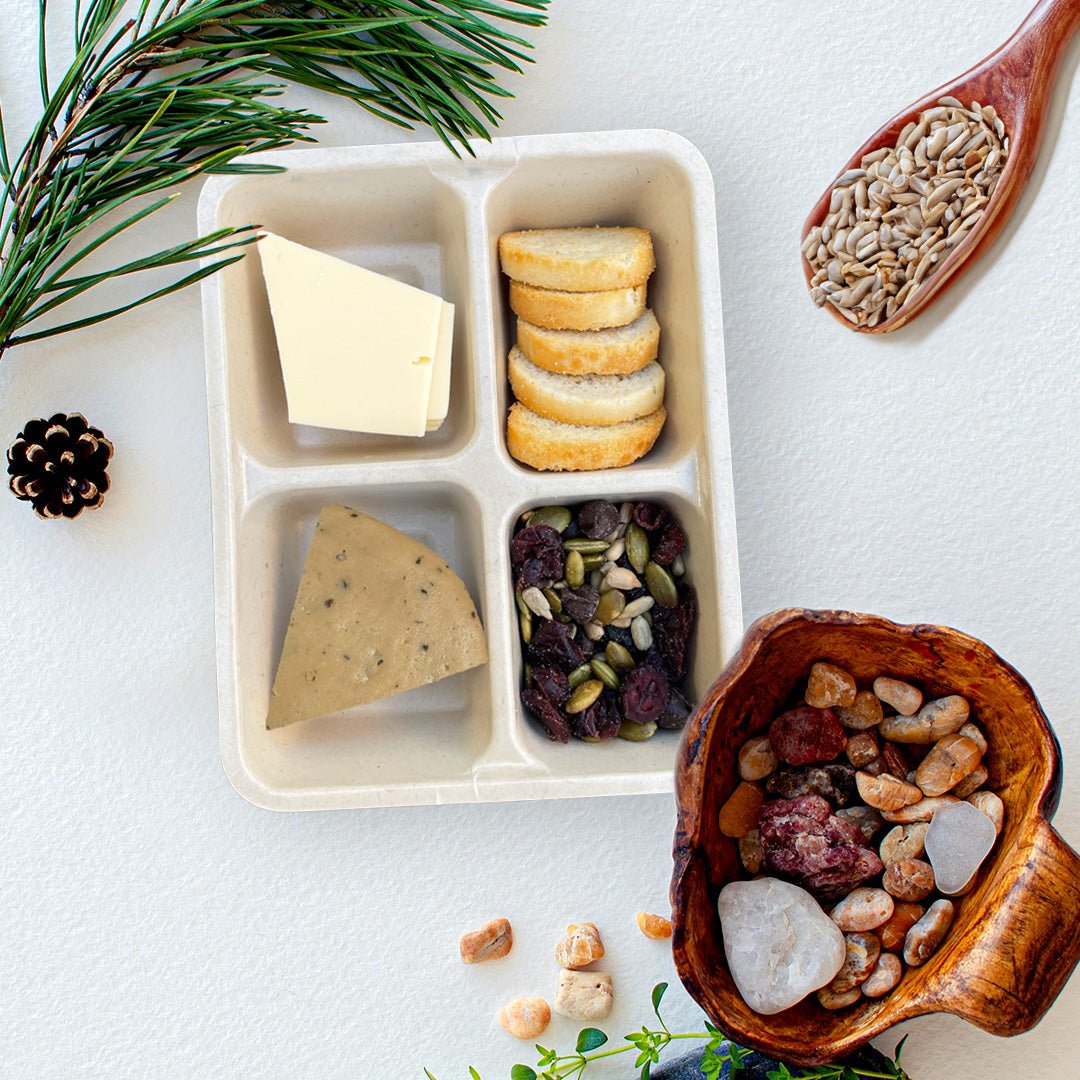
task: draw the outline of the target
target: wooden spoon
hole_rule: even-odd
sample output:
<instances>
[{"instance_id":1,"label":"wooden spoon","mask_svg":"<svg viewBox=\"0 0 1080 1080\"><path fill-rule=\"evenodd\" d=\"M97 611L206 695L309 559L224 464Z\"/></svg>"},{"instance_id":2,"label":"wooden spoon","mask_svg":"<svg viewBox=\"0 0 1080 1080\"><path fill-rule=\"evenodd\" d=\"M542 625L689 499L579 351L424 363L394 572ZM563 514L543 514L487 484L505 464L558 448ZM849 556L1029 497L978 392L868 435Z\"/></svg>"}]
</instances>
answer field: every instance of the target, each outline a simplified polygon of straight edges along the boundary
<instances>
[{"instance_id":1,"label":"wooden spoon","mask_svg":"<svg viewBox=\"0 0 1080 1080\"><path fill-rule=\"evenodd\" d=\"M1080 24L1080 0L1040 0L1020 27L1005 44L957 79L946 83L895 115L866 141L837 175L837 179L850 169L857 168L865 155L883 146L894 146L901 130L944 96L954 96L966 105L974 101L993 106L1003 123L1011 144L1008 160L982 216L934 273L926 278L917 293L875 326L854 326L827 302L824 306L843 326L861 333L876 334L891 332L911 321L945 292L960 271L987 248L1005 225L1033 170L1043 134L1055 80L1066 47ZM802 230L802 241L812 228L822 223L828 211L835 178L815 205ZM802 257L804 273L809 284L814 272L806 258Z\"/></svg>"}]
</instances>

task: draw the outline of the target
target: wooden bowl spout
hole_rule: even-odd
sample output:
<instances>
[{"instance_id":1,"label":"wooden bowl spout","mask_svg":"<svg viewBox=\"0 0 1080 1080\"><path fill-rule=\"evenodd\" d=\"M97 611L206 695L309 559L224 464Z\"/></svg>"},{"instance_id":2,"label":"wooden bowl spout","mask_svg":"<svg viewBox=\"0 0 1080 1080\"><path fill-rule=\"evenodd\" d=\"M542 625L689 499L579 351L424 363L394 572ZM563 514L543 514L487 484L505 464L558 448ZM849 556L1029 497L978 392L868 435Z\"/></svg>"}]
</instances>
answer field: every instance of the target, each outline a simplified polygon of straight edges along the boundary
<instances>
[{"instance_id":1,"label":"wooden bowl spout","mask_svg":"<svg viewBox=\"0 0 1080 1080\"><path fill-rule=\"evenodd\" d=\"M846 612L788 609L761 619L747 631L742 647L703 700L686 727L676 769L677 825L671 893L674 916L673 951L680 978L710 1018L732 1038L795 1064L814 1065L841 1057L900 1021L929 1012L952 1012L992 1032L1009 1036L1031 1028L1048 1009L1080 959L1080 859L1049 825L1060 792L1061 774L1058 742L1031 688L1020 674L982 642L952 629L928 625L901 626L879 617ZM1005 827L972 890L956 900L957 914L947 938L925 965L908 970L896 991L881 1000L866 1000L839 1012L826 1012L811 998L775 1016L759 1017L741 1000L728 970L715 902L724 884L743 875L734 842L719 833L718 810L738 782L736 755L744 740L766 730L774 714L793 703L813 662L828 658L849 670L863 687L883 673L918 683L929 698L956 692L965 696L988 741L988 785L1005 804Z\"/></svg>"}]
</instances>

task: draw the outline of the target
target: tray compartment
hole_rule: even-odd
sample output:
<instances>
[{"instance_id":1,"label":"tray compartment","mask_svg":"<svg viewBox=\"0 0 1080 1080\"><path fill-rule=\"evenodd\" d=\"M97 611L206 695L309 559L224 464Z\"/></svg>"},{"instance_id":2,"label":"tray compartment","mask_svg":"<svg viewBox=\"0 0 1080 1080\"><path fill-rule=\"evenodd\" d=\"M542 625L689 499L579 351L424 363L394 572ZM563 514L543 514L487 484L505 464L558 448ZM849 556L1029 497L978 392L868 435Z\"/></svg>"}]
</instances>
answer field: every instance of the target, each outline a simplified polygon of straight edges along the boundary
<instances>
[{"instance_id":1,"label":"tray compartment","mask_svg":"<svg viewBox=\"0 0 1080 1080\"><path fill-rule=\"evenodd\" d=\"M520 513L546 505L572 505L593 498L606 498L617 503L624 501L655 501L671 509L686 533L688 539L685 580L697 590L698 618L691 646L686 692L692 705L707 689L721 668L722 640L720 589L716 551L717 538L709 512L693 497L692 490L677 491L668 486L661 489L647 487L647 477L640 487L597 489L587 496L524 502L507 517L503 531L507 556L505 570L512 594L508 548ZM646 776L670 772L672 757L680 733L661 731L643 744L616 739L600 744L587 744L573 739L568 745L553 744L519 702L524 658L515 608L503 616L512 637L512 676L510 681L514 694L513 722L519 738L530 756L558 775L586 778L596 772Z\"/></svg>"},{"instance_id":2,"label":"tray compartment","mask_svg":"<svg viewBox=\"0 0 1080 1080\"><path fill-rule=\"evenodd\" d=\"M233 616L236 629L236 693L241 751L250 780L279 799L294 793L347 788L462 782L470 777L472 763L490 741L493 711L486 665L383 701L267 732L265 722L269 693L315 521L324 504L338 502L357 508L416 538L440 554L463 579L487 628L479 506L466 490L446 482L367 486L361 484L318 489L290 489L267 492L244 512L237 530L237 562Z\"/></svg>"},{"instance_id":3,"label":"tray compartment","mask_svg":"<svg viewBox=\"0 0 1080 1080\"><path fill-rule=\"evenodd\" d=\"M469 282L468 209L459 191L432 174L388 166L365 173L362 182L346 168L313 174L301 168L278 174L246 176L228 183L218 206L214 226L257 222L269 231L439 295L456 305L450 409L443 427L418 439L350 432L290 424L271 317L257 253L226 269L220 283L229 364L227 394L236 438L241 447L267 465L287 466L346 462L435 460L455 454L474 436L477 414L474 369L476 314Z\"/></svg>"},{"instance_id":4,"label":"tray compartment","mask_svg":"<svg viewBox=\"0 0 1080 1080\"><path fill-rule=\"evenodd\" d=\"M641 462L642 468L667 469L696 452L705 422L701 390L706 355L701 304L714 298L702 297L698 279L698 247L692 240L706 228L695 204L695 183L703 163L687 142L671 137L644 151L635 145L614 151L606 139L591 149L579 142L560 151L557 147L519 160L515 169L491 189L485 203L492 273L496 371L500 413L504 418L513 399L506 374L508 352L516 337L516 321L508 302L508 280L499 267L497 243L502 232L520 229L604 225L635 225L651 230L657 266L649 280L647 300L661 326L659 359L667 376L665 402L669 418L653 450ZM515 468L531 476L537 474L529 467L513 462ZM505 425L501 440L505 453Z\"/></svg>"}]
</instances>

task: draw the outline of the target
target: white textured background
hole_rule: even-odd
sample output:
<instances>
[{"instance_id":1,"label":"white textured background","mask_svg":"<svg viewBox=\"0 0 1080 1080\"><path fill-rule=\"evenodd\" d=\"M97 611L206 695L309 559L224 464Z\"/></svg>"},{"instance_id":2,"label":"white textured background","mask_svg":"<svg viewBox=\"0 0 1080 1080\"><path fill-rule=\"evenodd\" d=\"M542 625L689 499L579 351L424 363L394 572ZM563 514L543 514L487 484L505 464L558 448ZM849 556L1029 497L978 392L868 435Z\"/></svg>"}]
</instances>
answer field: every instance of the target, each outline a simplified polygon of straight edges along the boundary
<instances>
[{"instance_id":1,"label":"white textured background","mask_svg":"<svg viewBox=\"0 0 1080 1080\"><path fill-rule=\"evenodd\" d=\"M552 941L568 918L592 918L604 928L620 998L609 1028L620 1033L645 1021L651 984L672 974L667 951L636 933L633 911L664 908L674 813L667 797L288 815L257 810L232 793L218 764L209 501L199 298L194 291L105 326L10 353L0 364L0 435L5 446L28 417L81 409L118 447L106 509L71 524L38 522L24 505L0 494L0 657L0 1076L391 1080L432 1070L443 1080L464 1077L470 1062L489 1080L528 1056L494 1025L494 1008L512 993L553 991ZM536 34L538 65L515 84L505 134L654 126L674 129L698 144L715 172L745 618L785 605L841 606L956 625L988 641L1028 675L1061 737L1066 789L1055 825L1080 847L1080 434L1080 291L1076 286L1080 108L1077 43L1067 56L1041 165L1013 226L949 298L892 341L857 338L809 305L797 259L797 229L821 188L860 140L900 106L981 58L1022 20L1028 0L878 3L556 0L550 29ZM1036 1032L1005 1042L946 1016L912 1022L906 1064L919 1080L1075 1077L1080 1057L1080 978L1074 979ZM0 92L9 133L21 137L36 112L34 4L0 0L3 34ZM519 944L504 963L466 970L456 960L457 935L495 913L512 918ZM324 143L394 142L402 136L344 104L303 96L332 118ZM171 238L194 228L194 189L159 219ZM671 990L670 1019L683 1026L701 1022L688 997ZM69 39L67 2L53 12L58 57ZM566 1044L570 1026L555 1025L547 1039Z\"/></svg>"}]
</instances>

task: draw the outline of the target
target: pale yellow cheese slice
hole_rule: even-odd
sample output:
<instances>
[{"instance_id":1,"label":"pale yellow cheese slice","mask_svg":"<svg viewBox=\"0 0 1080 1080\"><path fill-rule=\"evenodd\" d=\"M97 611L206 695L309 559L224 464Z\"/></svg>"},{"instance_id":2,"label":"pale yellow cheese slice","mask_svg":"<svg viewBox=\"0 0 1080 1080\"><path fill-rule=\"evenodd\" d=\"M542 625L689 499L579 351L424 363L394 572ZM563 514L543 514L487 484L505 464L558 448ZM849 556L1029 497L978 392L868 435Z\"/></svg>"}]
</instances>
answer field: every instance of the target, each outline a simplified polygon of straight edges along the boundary
<instances>
[{"instance_id":1,"label":"pale yellow cheese slice","mask_svg":"<svg viewBox=\"0 0 1080 1080\"><path fill-rule=\"evenodd\" d=\"M291 423L372 433L418 436L426 433L434 367L445 303L441 298L353 264L267 233L258 244L278 347Z\"/></svg>"},{"instance_id":2,"label":"pale yellow cheese slice","mask_svg":"<svg viewBox=\"0 0 1080 1080\"><path fill-rule=\"evenodd\" d=\"M311 541L272 688L266 726L271 729L378 700L424 685L487 662L484 630L465 585L443 559L420 542L359 511L331 503L322 509Z\"/></svg>"},{"instance_id":3,"label":"pale yellow cheese slice","mask_svg":"<svg viewBox=\"0 0 1080 1080\"><path fill-rule=\"evenodd\" d=\"M436 430L444 421L448 412L451 374L452 348L455 309L453 304L444 301L433 367L431 392L428 409L427 431Z\"/></svg>"}]
</instances>

